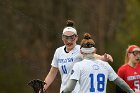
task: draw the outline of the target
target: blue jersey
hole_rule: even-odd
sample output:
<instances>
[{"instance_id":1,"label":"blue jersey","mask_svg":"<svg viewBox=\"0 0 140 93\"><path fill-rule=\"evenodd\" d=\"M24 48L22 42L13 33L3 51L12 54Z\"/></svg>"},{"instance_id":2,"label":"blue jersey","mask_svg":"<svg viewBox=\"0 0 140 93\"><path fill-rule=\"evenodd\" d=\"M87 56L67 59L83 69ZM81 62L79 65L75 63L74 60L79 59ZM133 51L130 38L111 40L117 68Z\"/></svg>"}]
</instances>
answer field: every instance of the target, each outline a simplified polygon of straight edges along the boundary
<instances>
[{"instance_id":1,"label":"blue jersey","mask_svg":"<svg viewBox=\"0 0 140 93\"><path fill-rule=\"evenodd\" d=\"M78 93L106 93L106 88L108 78L110 81L114 81L118 76L112 68L108 63L100 60L92 59L93 60L84 59L83 61L75 63L71 74L70 79L78 80L80 84L80 92Z\"/></svg>"},{"instance_id":2,"label":"blue jersey","mask_svg":"<svg viewBox=\"0 0 140 93\"><path fill-rule=\"evenodd\" d=\"M52 62L51 66L52 65L54 67L58 68L60 72L61 78L62 83L61 84L60 92L66 87L66 83L67 83L70 76L70 74L74 64L77 62L81 61L82 60L80 56L80 46L78 45L76 45L74 49L73 49L68 53L66 53L64 49L66 47L64 46L60 47L56 49ZM76 91L71 93L78 93L79 88L78 85L77 86L74 91Z\"/></svg>"}]
</instances>

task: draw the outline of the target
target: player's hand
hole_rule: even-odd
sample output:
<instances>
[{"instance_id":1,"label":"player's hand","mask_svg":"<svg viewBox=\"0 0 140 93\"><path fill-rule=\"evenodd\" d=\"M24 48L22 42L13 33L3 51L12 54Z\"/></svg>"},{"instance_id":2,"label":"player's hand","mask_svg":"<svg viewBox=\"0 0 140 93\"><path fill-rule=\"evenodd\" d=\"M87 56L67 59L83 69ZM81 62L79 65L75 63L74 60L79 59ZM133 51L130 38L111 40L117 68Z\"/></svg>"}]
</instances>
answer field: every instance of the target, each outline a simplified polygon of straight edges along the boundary
<instances>
[{"instance_id":1,"label":"player's hand","mask_svg":"<svg viewBox=\"0 0 140 93\"><path fill-rule=\"evenodd\" d=\"M106 53L102 56L104 56L104 60L108 62L113 62L113 60L112 56Z\"/></svg>"},{"instance_id":2,"label":"player's hand","mask_svg":"<svg viewBox=\"0 0 140 93\"><path fill-rule=\"evenodd\" d=\"M140 90L136 89L135 88L135 93L140 93Z\"/></svg>"},{"instance_id":3,"label":"player's hand","mask_svg":"<svg viewBox=\"0 0 140 93\"><path fill-rule=\"evenodd\" d=\"M46 93L47 93L45 89L43 87L43 92L42 91L40 88L39 93Z\"/></svg>"}]
</instances>

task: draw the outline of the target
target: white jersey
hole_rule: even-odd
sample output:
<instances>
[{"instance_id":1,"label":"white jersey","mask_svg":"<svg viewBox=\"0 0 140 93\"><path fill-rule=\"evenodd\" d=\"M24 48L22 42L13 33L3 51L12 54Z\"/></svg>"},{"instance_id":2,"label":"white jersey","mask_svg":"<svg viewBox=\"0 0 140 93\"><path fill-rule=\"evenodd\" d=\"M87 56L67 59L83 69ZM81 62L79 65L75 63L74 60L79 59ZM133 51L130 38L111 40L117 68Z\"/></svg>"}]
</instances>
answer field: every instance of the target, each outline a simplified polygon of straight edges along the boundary
<instances>
[{"instance_id":1,"label":"white jersey","mask_svg":"<svg viewBox=\"0 0 140 93\"><path fill-rule=\"evenodd\" d=\"M80 45L76 45L75 48L68 53L66 53L64 49L66 47L64 46L60 47L56 49L52 62L51 66L52 65L54 67L58 68L60 72L61 78L61 83L62 81L61 85L60 92L64 90L68 81L68 80L70 76L70 74L74 64L77 62L81 61L82 59L79 57L80 53ZM78 89L79 91L80 89L78 85L74 88L76 89L71 93L78 93Z\"/></svg>"},{"instance_id":2,"label":"white jersey","mask_svg":"<svg viewBox=\"0 0 140 93\"><path fill-rule=\"evenodd\" d=\"M105 62L100 60L93 59L93 60L84 59L83 61L79 62L76 63L73 67L73 69L71 74L70 79L74 79L79 81L80 85L80 92L78 93L106 93L106 87L108 78L110 81L114 81L118 76L112 68L108 63L109 62Z\"/></svg>"}]
</instances>

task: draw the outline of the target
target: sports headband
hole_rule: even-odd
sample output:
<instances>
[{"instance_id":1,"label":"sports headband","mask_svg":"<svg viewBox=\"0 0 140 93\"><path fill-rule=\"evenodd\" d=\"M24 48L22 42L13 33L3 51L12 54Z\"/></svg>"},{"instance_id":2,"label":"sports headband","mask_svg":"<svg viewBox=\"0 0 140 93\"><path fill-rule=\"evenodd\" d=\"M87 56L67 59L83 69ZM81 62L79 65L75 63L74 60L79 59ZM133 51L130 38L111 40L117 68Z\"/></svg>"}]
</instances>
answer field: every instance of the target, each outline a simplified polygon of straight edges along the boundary
<instances>
[{"instance_id":1,"label":"sports headband","mask_svg":"<svg viewBox=\"0 0 140 93\"><path fill-rule=\"evenodd\" d=\"M82 46L81 51L84 53L91 53L95 52L95 49L97 48L93 47L89 48L83 48Z\"/></svg>"},{"instance_id":2,"label":"sports headband","mask_svg":"<svg viewBox=\"0 0 140 93\"><path fill-rule=\"evenodd\" d=\"M63 35L64 33L65 32L69 32L67 31L72 32L77 35L77 32L75 28L71 27L65 27L63 30Z\"/></svg>"},{"instance_id":3,"label":"sports headband","mask_svg":"<svg viewBox=\"0 0 140 93\"><path fill-rule=\"evenodd\" d=\"M139 47L135 45L131 45L128 50L128 53L133 52L134 49L136 48L140 49Z\"/></svg>"}]
</instances>

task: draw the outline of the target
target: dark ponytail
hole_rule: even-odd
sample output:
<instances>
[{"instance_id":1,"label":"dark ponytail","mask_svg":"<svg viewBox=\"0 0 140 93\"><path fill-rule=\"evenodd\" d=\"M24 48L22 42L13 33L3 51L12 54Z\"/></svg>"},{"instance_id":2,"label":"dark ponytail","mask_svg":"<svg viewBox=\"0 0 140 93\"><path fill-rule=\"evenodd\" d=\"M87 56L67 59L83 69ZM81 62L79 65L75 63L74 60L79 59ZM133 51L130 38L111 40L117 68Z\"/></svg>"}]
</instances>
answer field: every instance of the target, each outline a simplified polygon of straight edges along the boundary
<instances>
[{"instance_id":1,"label":"dark ponytail","mask_svg":"<svg viewBox=\"0 0 140 93\"><path fill-rule=\"evenodd\" d=\"M92 36L88 33L85 33L84 36L83 40L81 42L81 48L84 47L84 48L88 48L95 47L95 43L91 37Z\"/></svg>"}]
</instances>

